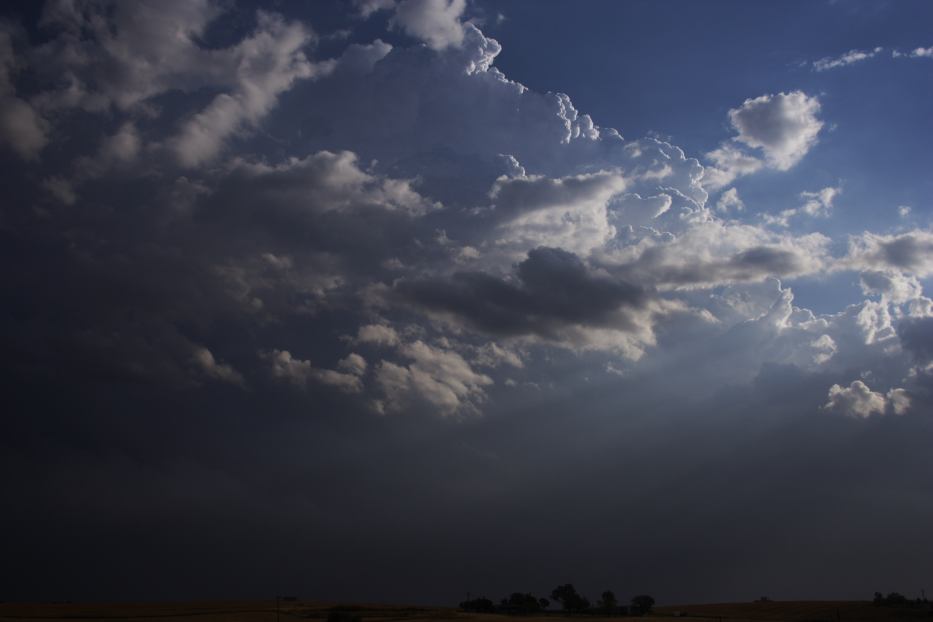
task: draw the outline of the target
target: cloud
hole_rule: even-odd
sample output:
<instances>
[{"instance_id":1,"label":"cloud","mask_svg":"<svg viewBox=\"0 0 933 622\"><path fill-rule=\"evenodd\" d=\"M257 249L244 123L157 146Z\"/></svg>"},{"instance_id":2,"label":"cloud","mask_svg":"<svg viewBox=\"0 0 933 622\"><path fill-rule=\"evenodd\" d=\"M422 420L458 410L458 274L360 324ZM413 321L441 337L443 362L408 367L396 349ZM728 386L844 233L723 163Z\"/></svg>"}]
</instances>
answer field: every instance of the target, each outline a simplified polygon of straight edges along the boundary
<instances>
[{"instance_id":1,"label":"cloud","mask_svg":"<svg viewBox=\"0 0 933 622\"><path fill-rule=\"evenodd\" d=\"M58 36L36 50L35 57L43 72L57 75L63 85L40 96L43 107L51 109L78 107L91 111L101 111L111 106L129 109L156 95L175 89L192 90L202 85L222 85L230 82L236 70L233 56L223 52L215 54L199 47L196 41L220 12L217 5L207 0L182 1L170 0L165 2L145 1L130 6L117 2L49 2L44 8L41 26L59 32Z\"/></svg>"},{"instance_id":2,"label":"cloud","mask_svg":"<svg viewBox=\"0 0 933 622\"><path fill-rule=\"evenodd\" d=\"M373 344L387 346L395 346L399 344L400 340L398 334L392 327L382 324L368 324L359 327L357 332L356 343Z\"/></svg>"},{"instance_id":3,"label":"cloud","mask_svg":"<svg viewBox=\"0 0 933 622\"><path fill-rule=\"evenodd\" d=\"M841 192L841 187L827 187L815 192L805 191L800 194L800 198L804 201L799 207L783 210L775 215L764 213L763 217L766 223L783 227L789 226L791 219L800 216L827 218L831 213L835 199Z\"/></svg>"},{"instance_id":4,"label":"cloud","mask_svg":"<svg viewBox=\"0 0 933 622\"><path fill-rule=\"evenodd\" d=\"M326 254L312 251L297 252L292 254L255 253L254 246L265 247L265 238L255 231L256 241L244 240L242 234L239 238L225 240L229 251L237 254L236 259L221 260L209 257L210 271L213 278L221 284L228 298L227 302L257 320L266 321L278 321L293 314L314 316L327 303L328 297L333 295L345 282L337 259Z\"/></svg>"},{"instance_id":5,"label":"cloud","mask_svg":"<svg viewBox=\"0 0 933 622\"><path fill-rule=\"evenodd\" d=\"M837 57L825 57L813 62L812 66L815 71L820 72L847 66L873 58L884 50L882 47L876 47L870 50L861 50L853 49Z\"/></svg>"},{"instance_id":6,"label":"cloud","mask_svg":"<svg viewBox=\"0 0 933 622\"><path fill-rule=\"evenodd\" d=\"M737 211L736 212L744 211L745 205L740 197L736 188L730 188L721 194L716 204L716 209L721 212Z\"/></svg>"},{"instance_id":7,"label":"cloud","mask_svg":"<svg viewBox=\"0 0 933 622\"><path fill-rule=\"evenodd\" d=\"M362 356L356 353L351 353L338 362L338 369L356 376L362 376L365 374L367 367L367 362Z\"/></svg>"},{"instance_id":8,"label":"cloud","mask_svg":"<svg viewBox=\"0 0 933 622\"><path fill-rule=\"evenodd\" d=\"M78 186L92 180L100 178L116 170L123 172L130 172L132 166L140 157L143 146L143 140L138 129L133 121L125 121L113 134L102 137L96 154L79 157L74 163L73 170L69 183L73 186Z\"/></svg>"},{"instance_id":9,"label":"cloud","mask_svg":"<svg viewBox=\"0 0 933 622\"><path fill-rule=\"evenodd\" d=\"M115 134L105 139L101 147L100 158L107 162L128 162L134 160L139 154L141 147L141 140L138 130L132 122L125 122Z\"/></svg>"},{"instance_id":10,"label":"cloud","mask_svg":"<svg viewBox=\"0 0 933 622\"><path fill-rule=\"evenodd\" d=\"M43 187L53 196L62 203L66 205L74 205L77 200L73 185L68 180L58 176L53 176L43 180Z\"/></svg>"},{"instance_id":11,"label":"cloud","mask_svg":"<svg viewBox=\"0 0 933 622\"><path fill-rule=\"evenodd\" d=\"M902 388L895 388L890 390L886 395L888 401L889 411L896 415L901 415L906 413L911 408L912 402L908 392Z\"/></svg>"},{"instance_id":12,"label":"cloud","mask_svg":"<svg viewBox=\"0 0 933 622\"><path fill-rule=\"evenodd\" d=\"M916 48L910 52L910 57L915 58L933 58L933 46L925 48L921 47Z\"/></svg>"},{"instance_id":13,"label":"cloud","mask_svg":"<svg viewBox=\"0 0 933 622\"><path fill-rule=\"evenodd\" d=\"M516 368L523 368L524 364L519 354L509 349L500 346L495 342L491 341L486 343L477 349L475 355L475 363L482 366L494 368L498 367L502 365L507 365Z\"/></svg>"},{"instance_id":14,"label":"cloud","mask_svg":"<svg viewBox=\"0 0 933 622\"><path fill-rule=\"evenodd\" d=\"M489 194L493 202L491 208L496 214L497 219L512 220L515 216L544 209L575 207L582 203L593 201L603 204L613 196L623 191L626 185L625 180L618 171L601 171L597 173L555 179L539 176L499 177Z\"/></svg>"},{"instance_id":15,"label":"cloud","mask_svg":"<svg viewBox=\"0 0 933 622\"><path fill-rule=\"evenodd\" d=\"M356 8L361 18L365 19L378 11L394 9L397 3L396 0L352 0L352 3Z\"/></svg>"},{"instance_id":16,"label":"cloud","mask_svg":"<svg viewBox=\"0 0 933 622\"><path fill-rule=\"evenodd\" d=\"M816 339L809 343L816 351L813 356L814 363L818 364L823 364L829 361L836 353L838 349L836 342L827 334L822 334Z\"/></svg>"},{"instance_id":17,"label":"cloud","mask_svg":"<svg viewBox=\"0 0 933 622\"><path fill-rule=\"evenodd\" d=\"M933 274L933 233L918 228L904 233L884 235L867 232L849 238L848 254L838 262L841 268L860 270L896 270L914 274L921 279Z\"/></svg>"},{"instance_id":18,"label":"cloud","mask_svg":"<svg viewBox=\"0 0 933 622\"><path fill-rule=\"evenodd\" d=\"M308 60L302 50L312 41L312 34L300 23L288 23L277 15L260 12L257 19L257 29L251 36L240 43L229 53L237 60L233 91L216 96L211 103L187 121L176 136L170 140L170 146L182 166L192 167L214 158L228 138L244 127L256 125L275 105L280 94L290 89L295 81L322 75L332 71L334 63L313 64Z\"/></svg>"},{"instance_id":19,"label":"cloud","mask_svg":"<svg viewBox=\"0 0 933 622\"><path fill-rule=\"evenodd\" d=\"M0 134L3 138L3 142L11 148L22 158L28 160L34 160L38 158L39 154L48 143L48 124L35 111L31 106L22 100L8 95L4 96L0 95Z\"/></svg>"},{"instance_id":20,"label":"cloud","mask_svg":"<svg viewBox=\"0 0 933 622\"><path fill-rule=\"evenodd\" d=\"M799 208L801 213L813 216L826 217L832 209L834 200L841 192L841 187L826 187L818 191L814 192L805 191L801 193L800 198L805 199L805 203Z\"/></svg>"},{"instance_id":21,"label":"cloud","mask_svg":"<svg viewBox=\"0 0 933 622\"><path fill-rule=\"evenodd\" d=\"M66 123L70 108L108 112L87 153L43 176L46 191L120 233L113 248L81 247L89 273L118 265L125 273L100 276L100 282L148 288L152 277L160 278L161 308L179 345L121 352L112 359L151 356L139 369L188 365L190 343L224 343L211 329L246 335L240 352L224 350L225 362L257 387L270 373L283 384L335 386L362 404L380 400L386 410L438 404L444 413L500 408L489 385L475 380L476 390L447 392L444 374L419 375L409 346L416 341L459 358L497 383L505 372L545 388L548 375L566 366L618 369L620 355L647 367L687 349L691 339L731 341L733 351L755 350L723 373L755 375L765 361L836 370L851 362L896 355L896 321L909 305L923 306L912 281L865 273L866 294L886 297L833 316L816 316L794 306L790 287L761 294L749 293L775 276L790 279L819 273L831 264L828 237L802 236L720 218L738 217L739 193L732 187L720 195L716 214L707 206L707 187L773 165L767 153L737 139L723 144L707 168L670 143L653 139L623 140L619 131L598 126L562 93L537 93L507 78L493 66L501 47L472 24L463 24L460 44L429 46L352 45L332 63L308 60L314 37L311 27L283 17L260 17L241 39L207 48L217 7L167 5L160 22L146 5L134 18L118 7L99 16L91 4L69 18L88 32L26 55L32 59L55 50L85 53L87 65L66 64L71 77L59 91L44 85L36 101ZM179 173L171 148L194 119L225 95L234 99L262 90L213 135L200 165ZM158 344L159 331L127 321L125 342ZM802 195L801 213L824 214L832 205L825 191ZM327 369L290 354L312 338ZM145 82L129 75L104 76L106 66L138 67ZM101 196L118 177L129 199ZM104 326L77 326L75 332L100 338ZM158 68L144 62L155 49L166 58ZM283 348L256 362L271 342ZM250 65L268 61L268 76ZM132 211L118 209L124 200L140 207ZM320 400L311 390L291 394ZM185 258L166 268L164 257ZM96 31L87 20L109 24ZM261 124L268 135L251 132Z\"/></svg>"},{"instance_id":22,"label":"cloud","mask_svg":"<svg viewBox=\"0 0 933 622\"><path fill-rule=\"evenodd\" d=\"M626 180L618 171L601 171L596 173L553 179L541 176L500 177L495 183L490 194L491 203L488 213L489 219L499 223L494 233L494 246L518 249L523 253L526 249L541 246L554 246L585 255L604 244L616 234L608 219L607 206L610 200L626 188Z\"/></svg>"},{"instance_id":23,"label":"cloud","mask_svg":"<svg viewBox=\"0 0 933 622\"><path fill-rule=\"evenodd\" d=\"M600 347L588 329L596 329L604 340L602 347L622 350L628 355L638 357L641 351L640 344L651 343L651 315L662 311L648 292L639 287L588 268L578 256L562 249L539 247L528 252L527 258L518 265L514 281L480 272L458 272L449 277L403 279L396 284L395 291L402 297L432 314L492 335L518 337L533 336L570 348ZM619 333L618 339L604 339L610 333Z\"/></svg>"},{"instance_id":24,"label":"cloud","mask_svg":"<svg viewBox=\"0 0 933 622\"><path fill-rule=\"evenodd\" d=\"M922 317L920 318L910 318L903 320L898 328L898 336L905 349L913 355L917 361L923 363L933 360L933 317Z\"/></svg>"},{"instance_id":25,"label":"cloud","mask_svg":"<svg viewBox=\"0 0 933 622\"><path fill-rule=\"evenodd\" d=\"M377 406L386 413L399 413L418 406L421 402L428 404L434 412L442 416L451 416L457 414L477 414L479 404L486 398L483 388L494 383L489 376L475 372L467 362L456 352L429 345L419 340L412 343L402 344L399 348L399 354L409 362L406 366L383 360L378 364L375 371L376 379L385 397Z\"/></svg>"},{"instance_id":26,"label":"cloud","mask_svg":"<svg viewBox=\"0 0 933 622\"><path fill-rule=\"evenodd\" d=\"M327 148L337 135L343 148L356 152L366 161L392 162L402 174L422 175L430 194L445 203L467 201L475 205L502 173L517 176L503 166L503 153L513 157L529 174L557 178L623 168L641 173L669 170L667 181L695 200L702 190L695 181L703 171L695 159L686 157L681 149L650 139L627 144L614 129L597 127L589 116L579 112L565 93L539 93L507 78L492 65L502 46L471 24L465 24L463 45L436 51L423 47L396 47L374 64L365 78L339 80L336 72L331 79L302 84L302 93L316 100L316 117L329 119L328 133L322 133L320 127L303 128L309 148Z\"/></svg>"},{"instance_id":27,"label":"cloud","mask_svg":"<svg viewBox=\"0 0 933 622\"><path fill-rule=\"evenodd\" d=\"M883 415L887 413L899 415L903 414L910 408L910 400L904 389L892 389L885 395L870 390L868 386L860 380L855 380L846 388L836 384L829 388L828 401L822 406L824 410L835 412L852 417L864 418L874 415Z\"/></svg>"},{"instance_id":28,"label":"cloud","mask_svg":"<svg viewBox=\"0 0 933 622\"><path fill-rule=\"evenodd\" d=\"M460 20L466 6L466 0L401 0L395 8L395 13L391 21L392 25L409 35L425 42L432 49L441 50L448 47L461 45L464 37L464 27ZM364 4L368 8L369 4Z\"/></svg>"},{"instance_id":29,"label":"cloud","mask_svg":"<svg viewBox=\"0 0 933 622\"><path fill-rule=\"evenodd\" d=\"M271 372L274 378L302 388L306 387L309 381L333 387L348 393L358 393L362 391L362 384L357 373L344 373L328 369L323 369L312 366L311 361L294 358L288 350L274 350L260 353L260 357L271 365Z\"/></svg>"},{"instance_id":30,"label":"cloud","mask_svg":"<svg viewBox=\"0 0 933 622\"><path fill-rule=\"evenodd\" d=\"M204 347L196 347L193 353L192 358L198 369L208 377L224 382L235 384L243 384L244 380L242 375L230 365L221 363L217 361L211 351Z\"/></svg>"},{"instance_id":31,"label":"cloud","mask_svg":"<svg viewBox=\"0 0 933 622\"><path fill-rule=\"evenodd\" d=\"M337 152L321 151L302 158L292 158L276 165L242 160L232 161L229 179L233 191L250 193L254 200L264 201L267 211L273 205L296 214L338 212L372 208L409 215L420 215L441 206L437 203L423 197L413 188L411 180L386 178L368 173L360 168L357 155L348 151Z\"/></svg>"},{"instance_id":32,"label":"cloud","mask_svg":"<svg viewBox=\"0 0 933 622\"><path fill-rule=\"evenodd\" d=\"M868 270L860 273L859 278L860 286L864 295L883 295L894 304L902 304L920 298L923 292L922 286L916 277L906 275L898 271L886 270Z\"/></svg>"},{"instance_id":33,"label":"cloud","mask_svg":"<svg viewBox=\"0 0 933 622\"><path fill-rule=\"evenodd\" d=\"M16 56L14 49L14 35L18 33L5 22L0 22L0 137L3 143L13 150L19 157L29 161L35 161L49 141L50 124L26 101L17 96L13 78L17 72L23 69L24 61Z\"/></svg>"},{"instance_id":34,"label":"cloud","mask_svg":"<svg viewBox=\"0 0 933 622\"><path fill-rule=\"evenodd\" d=\"M712 164L705 169L702 180L703 185L711 191L728 185L740 177L752 174L766 168L782 171L787 171L799 162L817 142L823 123L818 117L821 107L819 100L816 96L809 96L801 91L793 91L788 93L768 94L745 100L741 106L729 110L728 115L731 126L737 135L706 154L706 159ZM747 152L746 148L759 149L763 157Z\"/></svg>"},{"instance_id":35,"label":"cloud","mask_svg":"<svg viewBox=\"0 0 933 622\"><path fill-rule=\"evenodd\" d=\"M718 189L731 183L737 178L757 172L764 167L764 162L758 158L748 154L734 144L725 143L716 149L706 154L706 158L712 162L712 166L708 166L704 169L703 182L704 186L712 190Z\"/></svg>"},{"instance_id":36,"label":"cloud","mask_svg":"<svg viewBox=\"0 0 933 622\"><path fill-rule=\"evenodd\" d=\"M601 255L600 259L612 273L631 282L663 289L694 288L707 288L738 282L760 281L770 277L791 277L818 272L826 265L828 238L819 234L812 234L798 237L775 234L753 226L731 222L712 220L692 225L678 236L668 235L646 236L634 244L623 246Z\"/></svg>"},{"instance_id":37,"label":"cloud","mask_svg":"<svg viewBox=\"0 0 933 622\"><path fill-rule=\"evenodd\" d=\"M741 106L729 111L730 122L737 133L735 140L753 148L761 149L769 165L783 172L798 163L815 144L823 123L817 116L820 111L820 103L817 97L811 97L800 91L793 91L788 93L769 94L746 100Z\"/></svg>"},{"instance_id":38,"label":"cloud","mask_svg":"<svg viewBox=\"0 0 933 622\"><path fill-rule=\"evenodd\" d=\"M708 169L674 145L653 138L625 141L615 129L599 127L562 93L537 93L507 78L492 65L502 46L466 22L459 43L394 48L380 41L351 45L333 62L314 63L306 55L315 38L309 25L262 12L244 38L208 50L201 41L221 9L208 3L192 7L168 5L160 21L141 23L155 10L147 4L134 16L117 9L98 16L96 6L46 17L68 34L90 28L88 38L69 36L44 49L85 53L90 62L70 67L83 97L58 92L60 110L75 106L116 115L91 154L78 159L69 176L48 175L45 189L63 201L81 202L74 188L93 193L106 176L134 172L133 185L163 174L172 181L147 199L150 231L128 242L184 250L201 269L191 274L247 326L281 326L287 334L299 319L343 317L345 339L326 354L340 374L357 377L359 385L294 357L279 367L298 369L305 380L357 387L362 395L378 364L351 357L347 344L393 352L413 338L407 323L423 324L422 342L458 337L457 354L477 366L528 369L525 346L611 353L638 360L657 345L658 332L681 324L702 335L722 320L694 292L814 274L827 267L829 240L821 235L796 236L720 219L708 208L706 185L773 165L768 153L781 149L772 141L758 158L741 139L768 134L760 127L781 114L742 114L738 138L721 146ZM240 92L259 98L228 118L241 119L216 131L189 165L221 157L217 165L176 172L158 147L175 146L200 113ZM848 356L847 345L834 331L812 329L785 360L827 360ZM281 143L274 154L260 152L268 139L232 142L259 123L272 135L301 136ZM876 335L889 335L895 312L867 306L863 322ZM149 80L145 84L130 76L106 78L98 71L108 63L139 64ZM832 206L830 189L802 196L801 213L823 214ZM170 90L196 106L158 109L154 98ZM738 213L739 192L733 187L721 195L718 206ZM161 68L146 68L143 59L171 44ZM775 106L793 93L747 100ZM463 10L451 3L422 6L452 10L459 25ZM251 372L245 354L235 361L246 377ZM121 45L126 51L115 61L112 50ZM95 30L87 21L110 25Z\"/></svg>"},{"instance_id":39,"label":"cloud","mask_svg":"<svg viewBox=\"0 0 933 622\"><path fill-rule=\"evenodd\" d=\"M614 226L642 226L649 225L656 219L670 210L674 200L671 195L662 192L656 195L643 197L637 193L633 193L624 195L612 203L612 207L610 212L611 220Z\"/></svg>"},{"instance_id":40,"label":"cloud","mask_svg":"<svg viewBox=\"0 0 933 622\"><path fill-rule=\"evenodd\" d=\"M214 159L232 136L255 127L275 106L280 95L291 88L296 81L326 75L336 67L336 61L311 62L303 52L314 39L314 33L300 22L289 22L276 13L257 11L255 30L244 39L226 48L209 49L200 45L209 26L224 12L221 5L208 0L182 1L142 2L129 6L122 3L59 2L46 5L41 25L60 34L30 52L30 61L37 70L35 76L43 89L33 99L40 110L53 112L77 109L101 113L111 108L151 118L160 116L161 108L152 100L170 91L193 92L203 88L219 92L207 105L193 114L187 114L178 132L163 143L182 166L193 167Z\"/></svg>"}]
</instances>

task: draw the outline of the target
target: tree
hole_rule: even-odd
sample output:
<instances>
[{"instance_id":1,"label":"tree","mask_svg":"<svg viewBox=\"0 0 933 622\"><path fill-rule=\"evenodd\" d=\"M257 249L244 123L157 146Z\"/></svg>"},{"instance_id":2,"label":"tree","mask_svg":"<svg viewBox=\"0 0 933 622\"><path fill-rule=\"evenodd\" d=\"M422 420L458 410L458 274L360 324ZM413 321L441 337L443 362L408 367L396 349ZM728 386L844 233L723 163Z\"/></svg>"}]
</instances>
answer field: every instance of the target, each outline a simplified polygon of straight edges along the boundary
<instances>
[{"instance_id":1,"label":"tree","mask_svg":"<svg viewBox=\"0 0 933 622\"><path fill-rule=\"evenodd\" d=\"M644 615L650 613L655 603L654 598L649 595L639 595L632 598L631 605L634 613L641 615Z\"/></svg>"},{"instance_id":2,"label":"tree","mask_svg":"<svg viewBox=\"0 0 933 622\"><path fill-rule=\"evenodd\" d=\"M896 592L890 592L885 598L885 604L889 606L895 606L906 605L908 602L907 598L901 594Z\"/></svg>"},{"instance_id":3,"label":"tree","mask_svg":"<svg viewBox=\"0 0 933 622\"><path fill-rule=\"evenodd\" d=\"M564 584L552 590L551 596L553 600L560 603L565 611L572 612L578 612L589 608L590 604L588 600L577 592L572 584Z\"/></svg>"},{"instance_id":4,"label":"tree","mask_svg":"<svg viewBox=\"0 0 933 622\"><path fill-rule=\"evenodd\" d=\"M614 612L618 605L617 598L611 590L607 590L602 593L601 598L597 605L598 608L603 610L608 613Z\"/></svg>"},{"instance_id":5,"label":"tree","mask_svg":"<svg viewBox=\"0 0 933 622\"><path fill-rule=\"evenodd\" d=\"M883 596L880 592L875 592L873 602L877 606L902 606L908 604L908 599L900 593L894 592L889 593L887 596Z\"/></svg>"},{"instance_id":6,"label":"tree","mask_svg":"<svg viewBox=\"0 0 933 622\"><path fill-rule=\"evenodd\" d=\"M543 598L543 597L538 599L539 605L542 610L546 609L550 606L550 602L547 598Z\"/></svg>"},{"instance_id":7,"label":"tree","mask_svg":"<svg viewBox=\"0 0 933 622\"><path fill-rule=\"evenodd\" d=\"M503 610L510 613L528 614L538 612L541 608L540 600L529 593L522 593L516 592L511 594L508 599L503 599Z\"/></svg>"}]
</instances>

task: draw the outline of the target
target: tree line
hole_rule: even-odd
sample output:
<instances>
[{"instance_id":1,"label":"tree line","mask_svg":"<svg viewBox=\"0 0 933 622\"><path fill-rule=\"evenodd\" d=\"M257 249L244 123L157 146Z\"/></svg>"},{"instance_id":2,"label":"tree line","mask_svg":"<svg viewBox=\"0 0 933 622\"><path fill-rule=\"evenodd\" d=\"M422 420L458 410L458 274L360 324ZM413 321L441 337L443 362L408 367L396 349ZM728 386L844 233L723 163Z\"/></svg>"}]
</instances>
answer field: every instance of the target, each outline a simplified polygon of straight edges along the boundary
<instances>
[{"instance_id":1,"label":"tree line","mask_svg":"<svg viewBox=\"0 0 933 622\"><path fill-rule=\"evenodd\" d=\"M885 595L880 592L874 592L873 604L876 606L901 607L908 606L927 606L929 602L924 594L922 598L917 598L912 600L897 592L891 592Z\"/></svg>"},{"instance_id":2,"label":"tree line","mask_svg":"<svg viewBox=\"0 0 933 622\"><path fill-rule=\"evenodd\" d=\"M644 594L633 596L628 605L622 605L612 590L605 590L596 604L591 604L590 600L578 592L571 583L558 586L551 591L550 598L537 597L530 593L514 592L507 597L500 600L498 604L485 597L469 599L460 603L460 609L471 612L486 613L501 613L518 615L539 613L549 610L552 601L560 605L563 611L570 614L614 615L644 615L650 613L655 603L654 597Z\"/></svg>"}]
</instances>

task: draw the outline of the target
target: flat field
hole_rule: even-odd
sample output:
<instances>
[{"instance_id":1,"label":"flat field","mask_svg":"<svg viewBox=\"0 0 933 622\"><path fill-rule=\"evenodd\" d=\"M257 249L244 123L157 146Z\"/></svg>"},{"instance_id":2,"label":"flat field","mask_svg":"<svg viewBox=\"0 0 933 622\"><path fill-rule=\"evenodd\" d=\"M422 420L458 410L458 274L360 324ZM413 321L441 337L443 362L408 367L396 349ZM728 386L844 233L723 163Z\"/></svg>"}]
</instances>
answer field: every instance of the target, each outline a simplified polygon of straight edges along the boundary
<instances>
[{"instance_id":1,"label":"flat field","mask_svg":"<svg viewBox=\"0 0 933 622\"><path fill-rule=\"evenodd\" d=\"M686 619L709 622L855 622L933 621L933 614L929 607L905 608L877 607L868 602L850 601L819 601L705 604L658 607L653 614L644 618L579 615L571 617L555 614L535 616L514 616L466 613L450 608L384 605L347 605L339 603L296 601L280 602L277 609L275 600L261 601L224 601L168 603L0 603L0 621L8 622L81 620L88 622L112 622L116 620L132 620L136 622L293 622L299 620L315 620L323 622L334 609L350 612L365 622L621 622L641 619L645 622L669 622Z\"/></svg>"},{"instance_id":2,"label":"flat field","mask_svg":"<svg viewBox=\"0 0 933 622\"><path fill-rule=\"evenodd\" d=\"M878 607L867 601L777 601L773 602L734 603L688 605L658 607L653 617L673 616L677 613L690 618L698 618L728 622L760 621L767 622L880 622L900 620L929 620L933 622L933 615L929 606L917 607Z\"/></svg>"}]
</instances>

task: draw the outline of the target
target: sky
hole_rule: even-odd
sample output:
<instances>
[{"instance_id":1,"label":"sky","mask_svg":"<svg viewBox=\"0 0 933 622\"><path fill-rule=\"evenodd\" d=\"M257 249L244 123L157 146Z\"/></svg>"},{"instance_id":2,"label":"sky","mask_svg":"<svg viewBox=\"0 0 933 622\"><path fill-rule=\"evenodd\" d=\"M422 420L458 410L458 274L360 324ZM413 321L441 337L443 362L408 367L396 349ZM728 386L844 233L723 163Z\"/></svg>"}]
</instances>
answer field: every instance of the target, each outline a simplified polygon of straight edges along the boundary
<instances>
[{"instance_id":1,"label":"sky","mask_svg":"<svg viewBox=\"0 0 933 622\"><path fill-rule=\"evenodd\" d=\"M0 518L0 600L118 600L258 598L290 593L309 599L454 605L469 593L497 599L517 590L543 595L567 581L592 598L609 588L623 599L645 592L666 604L771 599L869 599L875 590L917 596L933 577L933 299L933 244L929 137L933 135L933 4L919 1L787 2L388 0L305 2L60 0L5 4L0 19L0 358L3 398L0 477L7 502Z\"/></svg>"}]
</instances>

